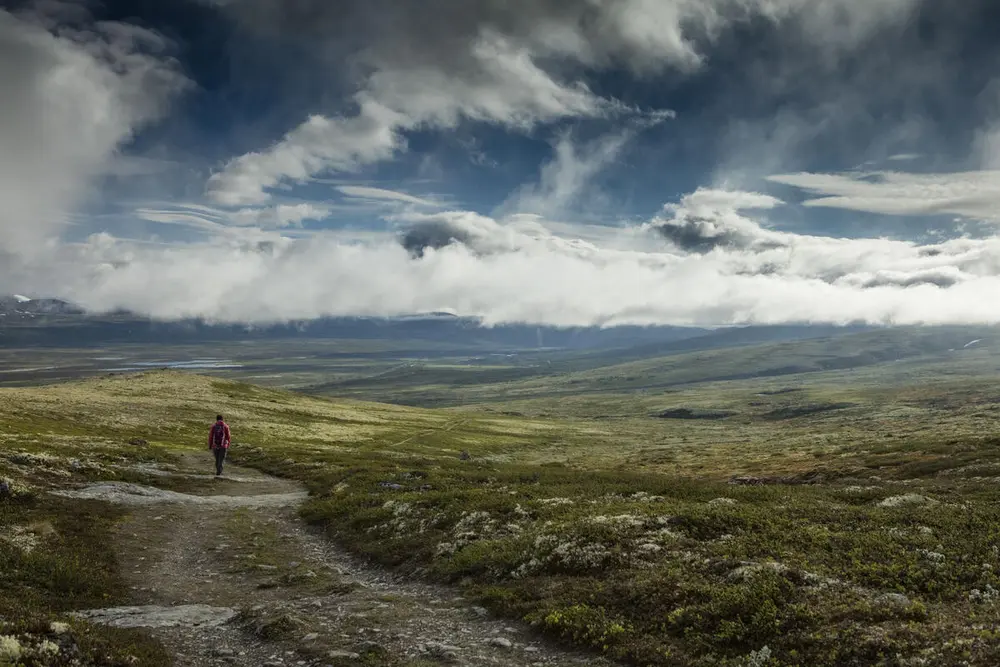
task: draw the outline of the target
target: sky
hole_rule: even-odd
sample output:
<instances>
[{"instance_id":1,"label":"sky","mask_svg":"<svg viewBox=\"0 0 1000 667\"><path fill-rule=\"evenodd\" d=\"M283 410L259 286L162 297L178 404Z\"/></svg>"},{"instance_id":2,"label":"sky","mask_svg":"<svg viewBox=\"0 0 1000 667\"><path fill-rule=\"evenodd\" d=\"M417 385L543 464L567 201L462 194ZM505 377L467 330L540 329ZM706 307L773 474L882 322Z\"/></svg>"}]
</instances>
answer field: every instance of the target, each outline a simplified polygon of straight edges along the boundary
<instances>
[{"instance_id":1,"label":"sky","mask_svg":"<svg viewBox=\"0 0 1000 667\"><path fill-rule=\"evenodd\" d=\"M0 0L0 292L67 299L95 312L128 309L154 318L266 323L334 316L386 316L445 311L485 322L574 326L817 323L931 324L1000 322L1000 7L988 0L537 0L102 0Z\"/></svg>"}]
</instances>

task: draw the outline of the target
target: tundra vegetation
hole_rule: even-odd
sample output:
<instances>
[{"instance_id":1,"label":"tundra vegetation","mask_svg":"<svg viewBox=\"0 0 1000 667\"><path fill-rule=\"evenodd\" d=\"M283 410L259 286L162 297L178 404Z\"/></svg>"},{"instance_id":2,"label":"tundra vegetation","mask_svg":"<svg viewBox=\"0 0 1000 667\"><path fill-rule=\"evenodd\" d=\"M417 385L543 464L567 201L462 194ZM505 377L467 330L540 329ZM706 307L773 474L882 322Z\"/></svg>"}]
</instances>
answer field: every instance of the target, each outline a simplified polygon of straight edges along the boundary
<instances>
[{"instance_id":1,"label":"tundra vegetation","mask_svg":"<svg viewBox=\"0 0 1000 667\"><path fill-rule=\"evenodd\" d=\"M530 377L460 388L462 406L432 409L314 396L171 370L106 376L48 386L0 390L0 476L8 482L0 510L0 663L48 664L37 658L59 641L98 664L165 664L166 655L142 633L97 630L66 619L65 611L127 600L101 540L119 512L53 498L45 490L93 479L143 480L142 463L167 462L185 448L203 448L206 419L220 410L234 426L236 461L306 483L312 494L301 515L357 554L410 575L458 585L495 613L526 621L550 638L636 665L992 665L1000 661L1000 464L994 362L986 349L966 355L874 362L861 368L817 368L765 378L719 377L724 361L714 352L701 359L713 377L658 388L653 380L681 361L629 362L611 371L578 370L549 378ZM420 391L411 381L403 393L411 397Z\"/></svg>"}]
</instances>

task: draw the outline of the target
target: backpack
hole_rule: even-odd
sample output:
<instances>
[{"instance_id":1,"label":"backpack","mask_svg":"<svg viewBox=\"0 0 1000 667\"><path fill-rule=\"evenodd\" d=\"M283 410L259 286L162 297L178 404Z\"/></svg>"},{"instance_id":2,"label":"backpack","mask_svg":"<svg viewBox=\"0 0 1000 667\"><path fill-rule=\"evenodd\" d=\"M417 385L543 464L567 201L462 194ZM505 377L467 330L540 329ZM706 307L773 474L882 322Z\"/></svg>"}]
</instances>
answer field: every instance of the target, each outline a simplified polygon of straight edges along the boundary
<instances>
[{"instance_id":1,"label":"backpack","mask_svg":"<svg viewBox=\"0 0 1000 667\"><path fill-rule=\"evenodd\" d=\"M222 447L225 439L225 425L221 422L217 422L213 427L213 434L212 443L217 447Z\"/></svg>"}]
</instances>

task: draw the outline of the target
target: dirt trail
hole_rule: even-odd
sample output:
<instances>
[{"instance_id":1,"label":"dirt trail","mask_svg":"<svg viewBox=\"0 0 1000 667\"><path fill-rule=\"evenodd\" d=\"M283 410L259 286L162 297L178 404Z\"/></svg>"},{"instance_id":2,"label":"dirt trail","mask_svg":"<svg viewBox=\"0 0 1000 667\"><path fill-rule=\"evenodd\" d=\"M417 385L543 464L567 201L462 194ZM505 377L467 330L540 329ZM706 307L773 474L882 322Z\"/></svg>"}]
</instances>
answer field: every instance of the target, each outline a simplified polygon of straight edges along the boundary
<instances>
[{"instance_id":1,"label":"dirt trail","mask_svg":"<svg viewBox=\"0 0 1000 667\"><path fill-rule=\"evenodd\" d=\"M176 470L152 473L157 486L171 485L170 490L128 484L96 485L80 490L79 495L133 505L132 514L119 528L115 545L133 594L133 607L85 612L95 622L151 629L175 655L177 666L240 665L245 667L375 665L412 665L523 666L609 665L598 657L568 653L543 642L524 625L497 620L449 588L404 581L383 570L361 564L301 523L295 509L305 496L300 485L229 465L223 480L208 474L213 462L207 453L186 455Z\"/></svg>"}]
</instances>

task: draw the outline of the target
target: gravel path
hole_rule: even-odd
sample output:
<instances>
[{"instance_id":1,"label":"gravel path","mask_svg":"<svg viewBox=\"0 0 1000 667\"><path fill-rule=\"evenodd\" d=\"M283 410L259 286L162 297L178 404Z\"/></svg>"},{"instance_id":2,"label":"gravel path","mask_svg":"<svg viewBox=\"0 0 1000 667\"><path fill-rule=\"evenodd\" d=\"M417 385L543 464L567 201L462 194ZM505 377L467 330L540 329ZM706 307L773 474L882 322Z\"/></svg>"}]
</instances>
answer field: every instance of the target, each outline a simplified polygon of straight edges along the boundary
<instances>
[{"instance_id":1,"label":"gravel path","mask_svg":"<svg viewBox=\"0 0 1000 667\"><path fill-rule=\"evenodd\" d=\"M495 619L450 588L406 581L384 570L358 562L301 522L295 508L307 496L299 484L231 466L227 470L238 482L198 473L212 466L208 455L187 455L175 471L151 474L153 481L183 476L188 494L132 484L97 484L69 493L133 506L130 516L119 528L115 547L133 592L133 607L82 612L93 621L126 627L148 627L174 654L179 666L238 665L246 667L441 664L503 667L593 665L609 665L601 658L564 651L543 641L525 625Z\"/></svg>"}]
</instances>

